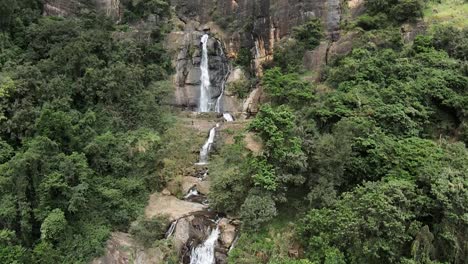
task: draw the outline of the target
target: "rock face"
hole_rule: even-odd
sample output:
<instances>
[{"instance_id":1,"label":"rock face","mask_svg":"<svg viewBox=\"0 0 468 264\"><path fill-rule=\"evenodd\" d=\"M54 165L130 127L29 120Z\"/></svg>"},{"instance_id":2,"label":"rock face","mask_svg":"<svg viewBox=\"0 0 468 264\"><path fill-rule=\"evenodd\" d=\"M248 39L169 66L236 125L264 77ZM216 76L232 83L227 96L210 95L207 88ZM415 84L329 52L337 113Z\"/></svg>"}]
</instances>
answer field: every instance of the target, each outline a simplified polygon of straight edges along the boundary
<instances>
[{"instance_id":1,"label":"rock face","mask_svg":"<svg viewBox=\"0 0 468 264\"><path fill-rule=\"evenodd\" d=\"M172 45L175 53L177 54L177 58L175 62L176 73L174 81L176 90L174 104L189 110L196 110L198 106L200 91L200 80L201 72L200 67L202 54L200 41L202 36L205 32L192 29L182 32L178 32L169 37L169 41L168 45ZM223 86L229 72L229 64L221 42L214 37L210 37L207 44L211 89L211 100L214 104L217 98L221 95Z\"/></svg>"},{"instance_id":2,"label":"rock face","mask_svg":"<svg viewBox=\"0 0 468 264\"><path fill-rule=\"evenodd\" d=\"M330 37L335 37L339 29L339 24L341 19L340 0L317 0L313 1L293 0L200 0L193 1L178 0L172 0L172 4L176 7L176 11L178 15L182 20L187 21L193 20L203 24L213 21L227 29L225 42L227 43L229 54L236 54L240 47L253 48L257 49L255 52L258 59L272 55L272 53L275 42L291 33L292 28L304 22L310 18L320 18L323 22Z\"/></svg>"},{"instance_id":3,"label":"rock face","mask_svg":"<svg viewBox=\"0 0 468 264\"><path fill-rule=\"evenodd\" d=\"M150 196L149 203L145 210L145 214L147 218L151 218L157 215L168 215L170 220L175 220L194 213L205 210L206 206L200 204L188 202L180 200L173 196L166 196L156 193Z\"/></svg>"},{"instance_id":4,"label":"rock face","mask_svg":"<svg viewBox=\"0 0 468 264\"><path fill-rule=\"evenodd\" d=\"M145 264L149 263L156 264L160 264L164 263L164 255L161 251L156 248L150 249L144 249L138 246L136 242L132 239L130 235L125 233L119 232L113 232L111 238L106 244L105 255L92 261L92 264L128 264L132 263L139 264Z\"/></svg>"},{"instance_id":5,"label":"rock face","mask_svg":"<svg viewBox=\"0 0 468 264\"><path fill-rule=\"evenodd\" d=\"M86 8L93 9L103 12L108 16L117 19L120 17L120 0L45 0L44 5L44 15L61 16L66 16L79 13L82 9Z\"/></svg>"},{"instance_id":6,"label":"rock face","mask_svg":"<svg viewBox=\"0 0 468 264\"><path fill-rule=\"evenodd\" d=\"M303 23L311 18L318 18L322 20L326 29L328 41L336 41L339 37L339 27L341 19L341 13L340 0L317 0L312 1L292 0L171 0L181 24L182 31L173 32L170 43L183 44L177 51L175 105L185 108L194 109L197 102L199 75L197 68L199 54L193 51L193 47L197 47L203 29L208 29L221 40L228 58L235 58L241 49L249 50L254 58L253 64L255 75L262 76L262 64L272 59L275 44L283 38L289 35L294 27ZM227 111L236 112L255 112L258 103L258 99L261 95L261 90L256 90L250 95L248 100L240 101L228 95L224 101ZM326 47L317 53L318 58L311 58L316 61L313 65L325 62L322 50L327 51ZM180 41L173 41L175 37ZM215 69L215 65L209 67Z\"/></svg>"}]
</instances>

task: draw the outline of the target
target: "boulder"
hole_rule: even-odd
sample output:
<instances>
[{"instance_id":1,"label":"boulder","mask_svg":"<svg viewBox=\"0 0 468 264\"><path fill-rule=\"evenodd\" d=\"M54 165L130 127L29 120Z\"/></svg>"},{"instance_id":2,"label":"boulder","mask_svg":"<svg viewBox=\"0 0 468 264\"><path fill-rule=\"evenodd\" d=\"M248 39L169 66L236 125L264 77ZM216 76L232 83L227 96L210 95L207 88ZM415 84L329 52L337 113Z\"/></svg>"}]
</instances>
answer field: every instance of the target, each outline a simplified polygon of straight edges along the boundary
<instances>
[{"instance_id":1,"label":"boulder","mask_svg":"<svg viewBox=\"0 0 468 264\"><path fill-rule=\"evenodd\" d=\"M172 240L174 244L175 249L179 252L181 252L183 248L183 247L188 241L190 237L191 224L191 220L192 222L194 218L193 216L188 216L190 217L181 218L177 223L177 224L176 228L172 237Z\"/></svg>"},{"instance_id":2,"label":"boulder","mask_svg":"<svg viewBox=\"0 0 468 264\"><path fill-rule=\"evenodd\" d=\"M236 236L236 226L230 224L230 220L226 218L224 218L219 221L218 225L220 229L220 240L223 246L227 249L229 249L234 241Z\"/></svg>"},{"instance_id":3,"label":"boulder","mask_svg":"<svg viewBox=\"0 0 468 264\"><path fill-rule=\"evenodd\" d=\"M171 195L171 192L167 189L166 188L162 190L164 191L161 192L162 195L169 196Z\"/></svg>"}]
</instances>

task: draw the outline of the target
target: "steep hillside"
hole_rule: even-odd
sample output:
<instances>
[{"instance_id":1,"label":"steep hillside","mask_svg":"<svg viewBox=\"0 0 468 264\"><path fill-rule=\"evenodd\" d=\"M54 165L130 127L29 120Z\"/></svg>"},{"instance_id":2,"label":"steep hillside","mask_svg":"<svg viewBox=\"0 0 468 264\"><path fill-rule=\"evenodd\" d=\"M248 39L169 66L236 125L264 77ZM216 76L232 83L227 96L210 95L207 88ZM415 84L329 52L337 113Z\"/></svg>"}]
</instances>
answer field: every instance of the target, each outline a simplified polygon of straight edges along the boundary
<instances>
[{"instance_id":1,"label":"steep hillside","mask_svg":"<svg viewBox=\"0 0 468 264\"><path fill-rule=\"evenodd\" d=\"M468 189L468 30L466 22L468 2L460 0L7 0L0 1L0 263L78 263L111 264L129 263L238 264L385 263L394 264L464 264L468 259L467 219Z\"/></svg>"}]
</instances>

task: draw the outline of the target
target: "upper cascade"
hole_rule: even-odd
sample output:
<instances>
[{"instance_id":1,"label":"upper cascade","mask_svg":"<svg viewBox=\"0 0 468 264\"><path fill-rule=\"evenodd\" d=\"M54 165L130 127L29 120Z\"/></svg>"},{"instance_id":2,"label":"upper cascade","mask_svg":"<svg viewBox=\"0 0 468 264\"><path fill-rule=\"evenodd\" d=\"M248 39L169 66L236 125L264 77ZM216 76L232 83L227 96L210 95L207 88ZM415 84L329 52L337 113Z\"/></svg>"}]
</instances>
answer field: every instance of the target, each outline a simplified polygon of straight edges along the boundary
<instances>
[{"instance_id":1,"label":"upper cascade","mask_svg":"<svg viewBox=\"0 0 468 264\"><path fill-rule=\"evenodd\" d=\"M200 89L199 108L199 112L210 112L212 103L211 102L211 86L209 70L209 65L208 50L207 45L209 38L209 34L204 34L201 39L202 49L202 55L200 67L201 71L201 75L200 82L201 80Z\"/></svg>"}]
</instances>

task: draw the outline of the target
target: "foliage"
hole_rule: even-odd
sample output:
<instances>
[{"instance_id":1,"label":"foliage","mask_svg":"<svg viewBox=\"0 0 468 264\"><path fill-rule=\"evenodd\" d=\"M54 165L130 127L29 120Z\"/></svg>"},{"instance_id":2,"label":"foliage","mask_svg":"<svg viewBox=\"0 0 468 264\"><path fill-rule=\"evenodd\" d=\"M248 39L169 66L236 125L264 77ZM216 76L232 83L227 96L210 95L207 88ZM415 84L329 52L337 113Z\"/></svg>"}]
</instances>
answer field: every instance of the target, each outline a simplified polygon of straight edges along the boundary
<instances>
[{"instance_id":1,"label":"foliage","mask_svg":"<svg viewBox=\"0 0 468 264\"><path fill-rule=\"evenodd\" d=\"M64 213L59 209L53 209L49 214L44 220L41 226L41 239L48 242L57 241L61 235L62 235L66 228L67 224Z\"/></svg>"},{"instance_id":2,"label":"foliage","mask_svg":"<svg viewBox=\"0 0 468 264\"><path fill-rule=\"evenodd\" d=\"M160 1L134 1L135 5L144 4L145 14L157 13L159 19L154 23L156 33L150 41L134 39L129 37L115 38L116 32L113 22L90 11L69 18L41 17L41 5L35 1L0 1L0 7L9 2L9 9L0 8L2 12L0 42L0 233L8 232L8 242L0 242L0 263L84 263L102 252L104 244L112 230L126 230L129 224L141 213L150 190L160 188L164 182L155 171L160 159L161 137L169 124L166 103L170 86L165 80L171 72L170 56L163 49L160 37L164 34L162 27L169 14L167 5Z\"/></svg>"},{"instance_id":3,"label":"foliage","mask_svg":"<svg viewBox=\"0 0 468 264\"><path fill-rule=\"evenodd\" d=\"M255 131L260 137L264 144L265 156L269 161L278 165L283 164L290 164L290 157L297 157L302 155L300 139L294 135L294 123L295 117L292 111L287 106L283 105L275 108L267 104L262 107L256 117L249 126L250 131Z\"/></svg>"},{"instance_id":4,"label":"foliage","mask_svg":"<svg viewBox=\"0 0 468 264\"><path fill-rule=\"evenodd\" d=\"M125 18L129 21L134 21L141 18L146 18L150 15L155 15L159 17L163 17L170 13L170 3L165 0L124 0L123 3L126 7Z\"/></svg>"},{"instance_id":5,"label":"foliage","mask_svg":"<svg viewBox=\"0 0 468 264\"><path fill-rule=\"evenodd\" d=\"M236 64L242 67L243 67L243 69L247 71L250 70L252 61L253 59L252 53L249 49L245 48L240 48L239 53L238 51L237 57L235 61Z\"/></svg>"},{"instance_id":6,"label":"foliage","mask_svg":"<svg viewBox=\"0 0 468 264\"><path fill-rule=\"evenodd\" d=\"M365 14L357 18L357 20L356 25L365 30L372 30L381 28L385 27L388 23L388 18L386 14L380 13L378 14L373 16L371 15Z\"/></svg>"},{"instance_id":7,"label":"foliage","mask_svg":"<svg viewBox=\"0 0 468 264\"><path fill-rule=\"evenodd\" d=\"M444 50L451 56L464 61L468 60L468 28L458 29L453 26L445 26L441 25L435 27L432 40L435 48Z\"/></svg>"},{"instance_id":8,"label":"foliage","mask_svg":"<svg viewBox=\"0 0 468 264\"><path fill-rule=\"evenodd\" d=\"M305 51L305 46L300 44L297 40L291 39L285 39L275 45L274 49L273 62L273 66L281 67L282 71L291 73L296 72L303 72L303 59Z\"/></svg>"},{"instance_id":9,"label":"foliage","mask_svg":"<svg viewBox=\"0 0 468 264\"><path fill-rule=\"evenodd\" d=\"M398 263L400 255L404 255L406 246L412 239L411 233L419 224L416 220L411 207L416 205L411 202L417 200L417 196L411 183L402 181L390 181L381 184L377 183L369 183L356 189L351 193L345 193L340 201L333 207L310 211L304 220L300 233L305 239L310 258L314 261L324 261L329 250L337 250L345 255L349 263L382 263L382 259L387 263Z\"/></svg>"},{"instance_id":10,"label":"foliage","mask_svg":"<svg viewBox=\"0 0 468 264\"><path fill-rule=\"evenodd\" d=\"M227 84L227 88L230 93L234 95L238 98L240 99L244 99L248 97L251 87L251 82L245 78L240 79L240 80Z\"/></svg>"},{"instance_id":11,"label":"foliage","mask_svg":"<svg viewBox=\"0 0 468 264\"><path fill-rule=\"evenodd\" d=\"M424 4L423 0L389 0L391 1L383 0L366 0L365 4L368 10L372 14L377 14L381 12L385 14L399 22L401 22L409 20L413 20L417 18L422 17L423 13Z\"/></svg>"},{"instance_id":12,"label":"foliage","mask_svg":"<svg viewBox=\"0 0 468 264\"><path fill-rule=\"evenodd\" d=\"M265 71L262 79L262 83L266 92L270 97L272 102L276 104L288 104L295 107L301 107L303 103L313 98L312 90L309 83L301 80L298 74L292 73L287 74L283 74L280 69L280 68L276 67Z\"/></svg>"},{"instance_id":13,"label":"foliage","mask_svg":"<svg viewBox=\"0 0 468 264\"><path fill-rule=\"evenodd\" d=\"M230 213L238 213L240 207L244 201L252 184L250 176L248 172L248 159L253 158L245 152L242 142L236 142L235 144L223 147L218 156L214 157L210 163L209 167L210 177L212 181L210 187L210 192L208 196L210 200L210 205L217 210Z\"/></svg>"},{"instance_id":14,"label":"foliage","mask_svg":"<svg viewBox=\"0 0 468 264\"><path fill-rule=\"evenodd\" d=\"M293 28L293 37L300 43L304 45L307 50L312 50L320 44L320 40L322 39L324 35L323 31L323 27L320 19L312 19L297 27Z\"/></svg>"},{"instance_id":15,"label":"foliage","mask_svg":"<svg viewBox=\"0 0 468 264\"><path fill-rule=\"evenodd\" d=\"M277 213L275 203L270 195L270 194L259 192L250 192L242 205L240 209L240 215L243 221L243 226L244 228L257 230L264 224L270 221Z\"/></svg>"},{"instance_id":16,"label":"foliage","mask_svg":"<svg viewBox=\"0 0 468 264\"><path fill-rule=\"evenodd\" d=\"M288 62L297 65L293 56L282 61L284 68L269 68L261 81L271 103L263 106L248 128L261 138L264 146L262 155L255 157L247 169L252 181L249 194L241 209L243 220L252 221L251 213L245 212L249 198L253 196L264 204L271 204L259 197L272 197L277 214L306 212L301 221L296 222L298 240L303 245L308 261L315 263L464 263L466 256L466 194L468 155L466 146L467 92L468 82L464 52L466 37L461 28L441 26L426 34L416 37L413 43L403 44L397 23L419 16L420 5L414 1L367 1L375 4L375 9L357 21L362 31L353 52L329 64L320 85L309 86L296 75L300 68L287 68ZM268 239L253 237L250 241L244 237L245 246L233 253L233 259L239 263L289 263L287 258L271 257L273 244ZM280 50L274 56L282 58L293 50ZM271 219L256 228L267 226L276 220ZM287 40L291 44L298 45L298 40ZM305 93L308 87L312 93Z\"/></svg>"},{"instance_id":17,"label":"foliage","mask_svg":"<svg viewBox=\"0 0 468 264\"><path fill-rule=\"evenodd\" d=\"M141 217L135 222L130 226L129 232L132 236L136 240L145 247L151 247L153 243L157 240L164 238L167 227L169 221L167 217L157 216L150 219L146 219L143 217Z\"/></svg>"}]
</instances>

